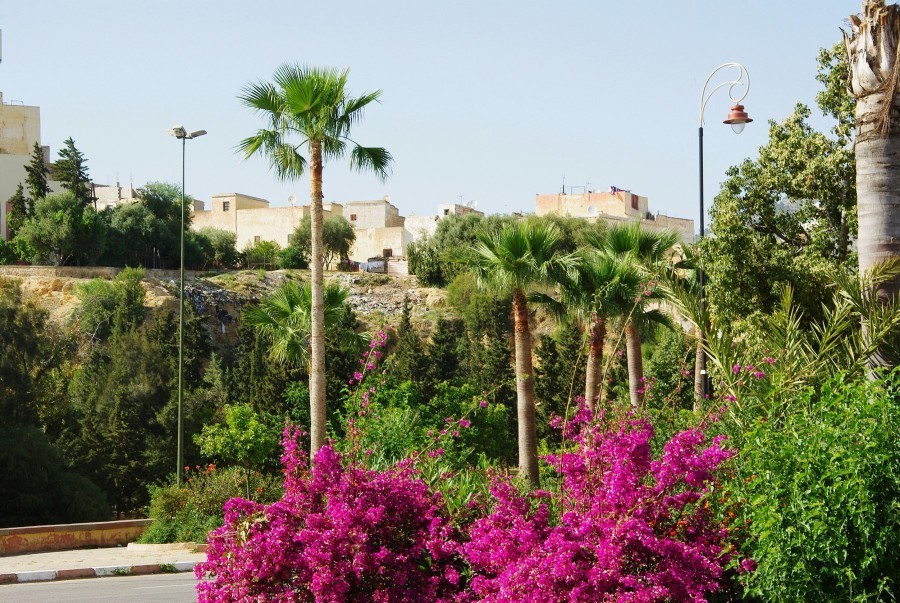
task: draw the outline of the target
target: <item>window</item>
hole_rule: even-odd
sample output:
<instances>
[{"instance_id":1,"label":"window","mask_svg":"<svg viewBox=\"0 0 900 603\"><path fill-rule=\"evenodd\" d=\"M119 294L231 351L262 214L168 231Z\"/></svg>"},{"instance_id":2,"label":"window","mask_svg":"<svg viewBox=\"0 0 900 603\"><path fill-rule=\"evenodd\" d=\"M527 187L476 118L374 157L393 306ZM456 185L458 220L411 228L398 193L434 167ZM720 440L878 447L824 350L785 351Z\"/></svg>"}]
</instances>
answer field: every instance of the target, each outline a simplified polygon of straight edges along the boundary
<instances>
[{"instance_id":1,"label":"window","mask_svg":"<svg viewBox=\"0 0 900 603\"><path fill-rule=\"evenodd\" d=\"M384 258L388 258L392 257L392 249L390 248L385 248L387 249L383 249L383 251L382 255Z\"/></svg>"},{"instance_id":2,"label":"window","mask_svg":"<svg viewBox=\"0 0 900 603\"><path fill-rule=\"evenodd\" d=\"M261 238L259 235L255 235L257 236L254 236L254 243L259 243Z\"/></svg>"},{"instance_id":3,"label":"window","mask_svg":"<svg viewBox=\"0 0 900 603\"><path fill-rule=\"evenodd\" d=\"M357 215L355 214L351 214L350 217L350 221L353 222L357 220Z\"/></svg>"},{"instance_id":4,"label":"window","mask_svg":"<svg viewBox=\"0 0 900 603\"><path fill-rule=\"evenodd\" d=\"M223 211L229 211L230 209L230 202L228 201L223 201Z\"/></svg>"},{"instance_id":5,"label":"window","mask_svg":"<svg viewBox=\"0 0 900 603\"><path fill-rule=\"evenodd\" d=\"M445 207L444 212L444 216L448 216L450 213L450 209L446 209Z\"/></svg>"},{"instance_id":6,"label":"window","mask_svg":"<svg viewBox=\"0 0 900 603\"><path fill-rule=\"evenodd\" d=\"M287 242L289 246L292 242L293 236L293 234L288 234L287 237Z\"/></svg>"},{"instance_id":7,"label":"window","mask_svg":"<svg viewBox=\"0 0 900 603\"><path fill-rule=\"evenodd\" d=\"M639 208L638 200L638 196L632 193L631 198L631 205L633 209L638 210Z\"/></svg>"}]
</instances>

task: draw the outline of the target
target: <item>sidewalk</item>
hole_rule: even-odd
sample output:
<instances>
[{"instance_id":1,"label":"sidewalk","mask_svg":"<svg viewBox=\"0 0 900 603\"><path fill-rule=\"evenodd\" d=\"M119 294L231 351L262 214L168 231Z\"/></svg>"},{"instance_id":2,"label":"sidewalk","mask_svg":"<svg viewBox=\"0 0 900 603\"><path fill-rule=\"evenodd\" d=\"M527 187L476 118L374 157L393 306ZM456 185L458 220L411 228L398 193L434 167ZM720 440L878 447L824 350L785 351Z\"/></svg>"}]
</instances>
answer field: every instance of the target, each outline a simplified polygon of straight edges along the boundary
<instances>
[{"instance_id":1,"label":"sidewalk","mask_svg":"<svg viewBox=\"0 0 900 603\"><path fill-rule=\"evenodd\" d=\"M83 549L52 552L23 554L0 557L0 584L80 578L192 571L197 563L206 559L206 553L197 551L192 543L186 544L160 545L130 544L126 547Z\"/></svg>"}]
</instances>

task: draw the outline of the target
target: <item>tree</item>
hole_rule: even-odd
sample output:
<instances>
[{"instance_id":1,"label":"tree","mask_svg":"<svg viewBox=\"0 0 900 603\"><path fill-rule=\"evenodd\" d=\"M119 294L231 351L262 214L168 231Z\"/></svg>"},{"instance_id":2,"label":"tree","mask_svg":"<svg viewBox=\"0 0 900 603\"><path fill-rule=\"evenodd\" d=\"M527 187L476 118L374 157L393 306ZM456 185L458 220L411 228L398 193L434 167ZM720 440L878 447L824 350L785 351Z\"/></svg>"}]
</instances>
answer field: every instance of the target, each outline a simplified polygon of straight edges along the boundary
<instances>
[{"instance_id":1,"label":"tree","mask_svg":"<svg viewBox=\"0 0 900 603\"><path fill-rule=\"evenodd\" d=\"M245 322L267 338L269 345L269 355L272 360L290 366L299 366L308 368L312 361L312 295L310 283L298 284L292 281L287 281L261 301L259 305L245 311L244 318ZM344 306L348 296L348 290L336 283L327 283L324 292L324 315L326 328L340 324L344 316ZM333 338L353 337L357 334L340 331L331 334Z\"/></svg>"},{"instance_id":2,"label":"tree","mask_svg":"<svg viewBox=\"0 0 900 603\"><path fill-rule=\"evenodd\" d=\"M104 246L106 234L106 226L98 213L91 207L85 208L72 192L67 191L62 193L52 194L35 202L31 216L20 228L17 237L33 250L33 257L28 259L36 263L49 263L54 265L91 264L101 255Z\"/></svg>"},{"instance_id":3,"label":"tree","mask_svg":"<svg viewBox=\"0 0 900 603\"><path fill-rule=\"evenodd\" d=\"M390 358L390 364L392 372L400 381L409 381L420 383L425 379L429 365L429 361L425 354L425 347L420 337L413 327L411 320L411 306L408 296L404 296L401 318L396 330L397 341Z\"/></svg>"},{"instance_id":4,"label":"tree","mask_svg":"<svg viewBox=\"0 0 900 603\"><path fill-rule=\"evenodd\" d=\"M535 412L534 373L532 361L532 347L526 291L537 284L549 282L553 274L573 268L574 260L571 255L558 255L555 250L559 239L559 232L556 227L542 222L520 222L506 225L495 235L479 233L474 256L468 263L476 272L480 287L496 287L512 294L512 312L514 321L515 360L516 372L519 462L519 471L535 486L539 485Z\"/></svg>"},{"instance_id":5,"label":"tree","mask_svg":"<svg viewBox=\"0 0 900 603\"><path fill-rule=\"evenodd\" d=\"M271 460L278 445L277 429L268 424L247 404L225 405L224 412L225 425L215 424L205 425L200 433L193 437L203 455L221 459L227 463L238 465L244 470L245 476L246 497L250 500L250 481L253 468L258 467Z\"/></svg>"},{"instance_id":6,"label":"tree","mask_svg":"<svg viewBox=\"0 0 900 603\"><path fill-rule=\"evenodd\" d=\"M64 146L59 152L59 157L53 168L52 172L55 180L59 181L66 190L72 193L79 202L82 208L86 208L96 200L92 194L92 183L89 176L84 155L75 146L74 140L70 137L64 141Z\"/></svg>"},{"instance_id":7,"label":"tree","mask_svg":"<svg viewBox=\"0 0 900 603\"><path fill-rule=\"evenodd\" d=\"M335 259L346 260L356 239L355 233L352 226L343 216L331 215L323 222L323 244L324 264L330 270ZM294 232L288 247L294 248L290 253L291 263L305 263L311 255L311 216L305 215Z\"/></svg>"},{"instance_id":8,"label":"tree","mask_svg":"<svg viewBox=\"0 0 900 603\"><path fill-rule=\"evenodd\" d=\"M900 177L900 115L895 109L900 73L896 52L900 39L900 7L894 5L886 6L885 0L864 0L861 15L850 15L851 35L844 34L850 68L850 87L856 102L856 138L854 147L856 159L857 210L860 235L858 241L859 268L861 273L869 271L877 264L900 255ZM900 293L900 276L879 286L877 293L881 299L894 298ZM888 361L875 355L873 365L888 365Z\"/></svg>"},{"instance_id":9,"label":"tree","mask_svg":"<svg viewBox=\"0 0 900 603\"><path fill-rule=\"evenodd\" d=\"M259 82L246 86L239 98L247 106L263 115L268 126L240 142L239 148L246 158L260 152L267 157L276 175L282 180L293 180L301 177L308 169L310 173L311 221L311 368L310 373L311 419L311 458L325 442L326 422L325 321L323 264L324 260L323 235L322 179L325 162L342 157L350 144L350 165L353 170L370 170L383 179L387 177L392 161L391 154L381 147L363 147L350 138L352 126L361 119L365 107L379 99L380 91L370 92L358 97L349 97L345 89L349 71L287 65L283 65L274 73L274 83ZM300 152L305 148L309 160Z\"/></svg>"},{"instance_id":10,"label":"tree","mask_svg":"<svg viewBox=\"0 0 900 603\"><path fill-rule=\"evenodd\" d=\"M26 181L29 196L32 202L47 196L50 192L48 181L49 170L44 160L43 150L39 143L35 141L30 162L25 168L27 174Z\"/></svg>"},{"instance_id":11,"label":"tree","mask_svg":"<svg viewBox=\"0 0 900 603\"><path fill-rule=\"evenodd\" d=\"M629 392L632 405L635 409L642 405L644 396L644 379L640 329L654 323L669 325L668 317L657 307L662 296L651 283L661 273L661 264L672 247L678 240L678 234L670 230L652 231L642 228L640 221L628 224L612 226L603 237L592 237L591 242L600 252L619 264L618 270L625 274L631 271L642 278L635 288L631 289L633 302L627 314L623 316L629 379Z\"/></svg>"},{"instance_id":12,"label":"tree","mask_svg":"<svg viewBox=\"0 0 900 603\"><path fill-rule=\"evenodd\" d=\"M222 269L227 269L232 268L237 264L238 254L236 247L237 236L236 233L211 227L206 227L198 231L209 240L212 254L211 259L212 264L215 268Z\"/></svg>"},{"instance_id":13,"label":"tree","mask_svg":"<svg viewBox=\"0 0 900 603\"><path fill-rule=\"evenodd\" d=\"M7 235L9 239L13 239L15 235L28 218L28 205L24 194L24 190L21 182L17 187L16 191L8 201L9 205L9 211L7 221Z\"/></svg>"}]
</instances>

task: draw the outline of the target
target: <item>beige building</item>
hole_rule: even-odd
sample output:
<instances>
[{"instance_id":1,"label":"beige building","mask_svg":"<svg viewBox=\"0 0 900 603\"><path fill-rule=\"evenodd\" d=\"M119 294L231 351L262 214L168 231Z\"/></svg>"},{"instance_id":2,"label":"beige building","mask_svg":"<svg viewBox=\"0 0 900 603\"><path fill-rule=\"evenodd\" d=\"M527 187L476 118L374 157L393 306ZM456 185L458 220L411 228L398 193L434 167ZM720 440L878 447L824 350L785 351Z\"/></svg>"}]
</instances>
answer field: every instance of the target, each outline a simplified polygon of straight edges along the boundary
<instances>
[{"instance_id":1,"label":"beige building","mask_svg":"<svg viewBox=\"0 0 900 603\"><path fill-rule=\"evenodd\" d=\"M436 231L438 223L441 219L453 215L460 215L472 213L483 217L484 213L475 209L473 204L468 205L454 204L438 204L438 214L429 216L419 216L413 215L406 218L405 227L411 234L413 240L417 240L424 237L430 237L434 235Z\"/></svg>"},{"instance_id":2,"label":"beige building","mask_svg":"<svg viewBox=\"0 0 900 603\"><path fill-rule=\"evenodd\" d=\"M101 211L107 208L112 208L124 203L132 203L138 200L137 190L130 186L124 188L117 183L114 185L93 184L93 195L96 199L95 204L97 211Z\"/></svg>"},{"instance_id":3,"label":"beige building","mask_svg":"<svg viewBox=\"0 0 900 603\"><path fill-rule=\"evenodd\" d=\"M25 168L29 163L33 145L40 142L40 107L18 104L7 104L3 102L3 95L0 91L0 238L7 240L8 199L14 195L18 185L25 182L26 174Z\"/></svg>"},{"instance_id":4,"label":"beige building","mask_svg":"<svg viewBox=\"0 0 900 603\"><path fill-rule=\"evenodd\" d=\"M609 223L624 222L638 220L646 227L652 229L671 229L676 231L684 242L691 242L695 239L694 221L690 219L678 218L650 212L648 198L625 191L612 188L607 192L589 192L581 194L561 194L536 195L536 212L538 216L550 214L584 218L592 222L601 219Z\"/></svg>"}]
</instances>

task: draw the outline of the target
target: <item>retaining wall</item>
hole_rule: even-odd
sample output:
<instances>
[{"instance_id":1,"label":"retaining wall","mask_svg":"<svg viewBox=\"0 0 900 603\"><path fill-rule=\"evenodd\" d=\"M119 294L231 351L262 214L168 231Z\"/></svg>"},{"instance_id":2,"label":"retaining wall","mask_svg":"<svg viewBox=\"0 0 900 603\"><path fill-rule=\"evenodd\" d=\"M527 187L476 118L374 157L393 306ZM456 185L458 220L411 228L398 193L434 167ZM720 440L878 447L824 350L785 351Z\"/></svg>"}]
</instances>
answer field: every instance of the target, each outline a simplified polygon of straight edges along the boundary
<instances>
[{"instance_id":1,"label":"retaining wall","mask_svg":"<svg viewBox=\"0 0 900 603\"><path fill-rule=\"evenodd\" d=\"M0 528L0 556L28 553L66 550L87 547L111 547L128 544L136 540L153 521L149 519L72 524Z\"/></svg>"}]
</instances>

